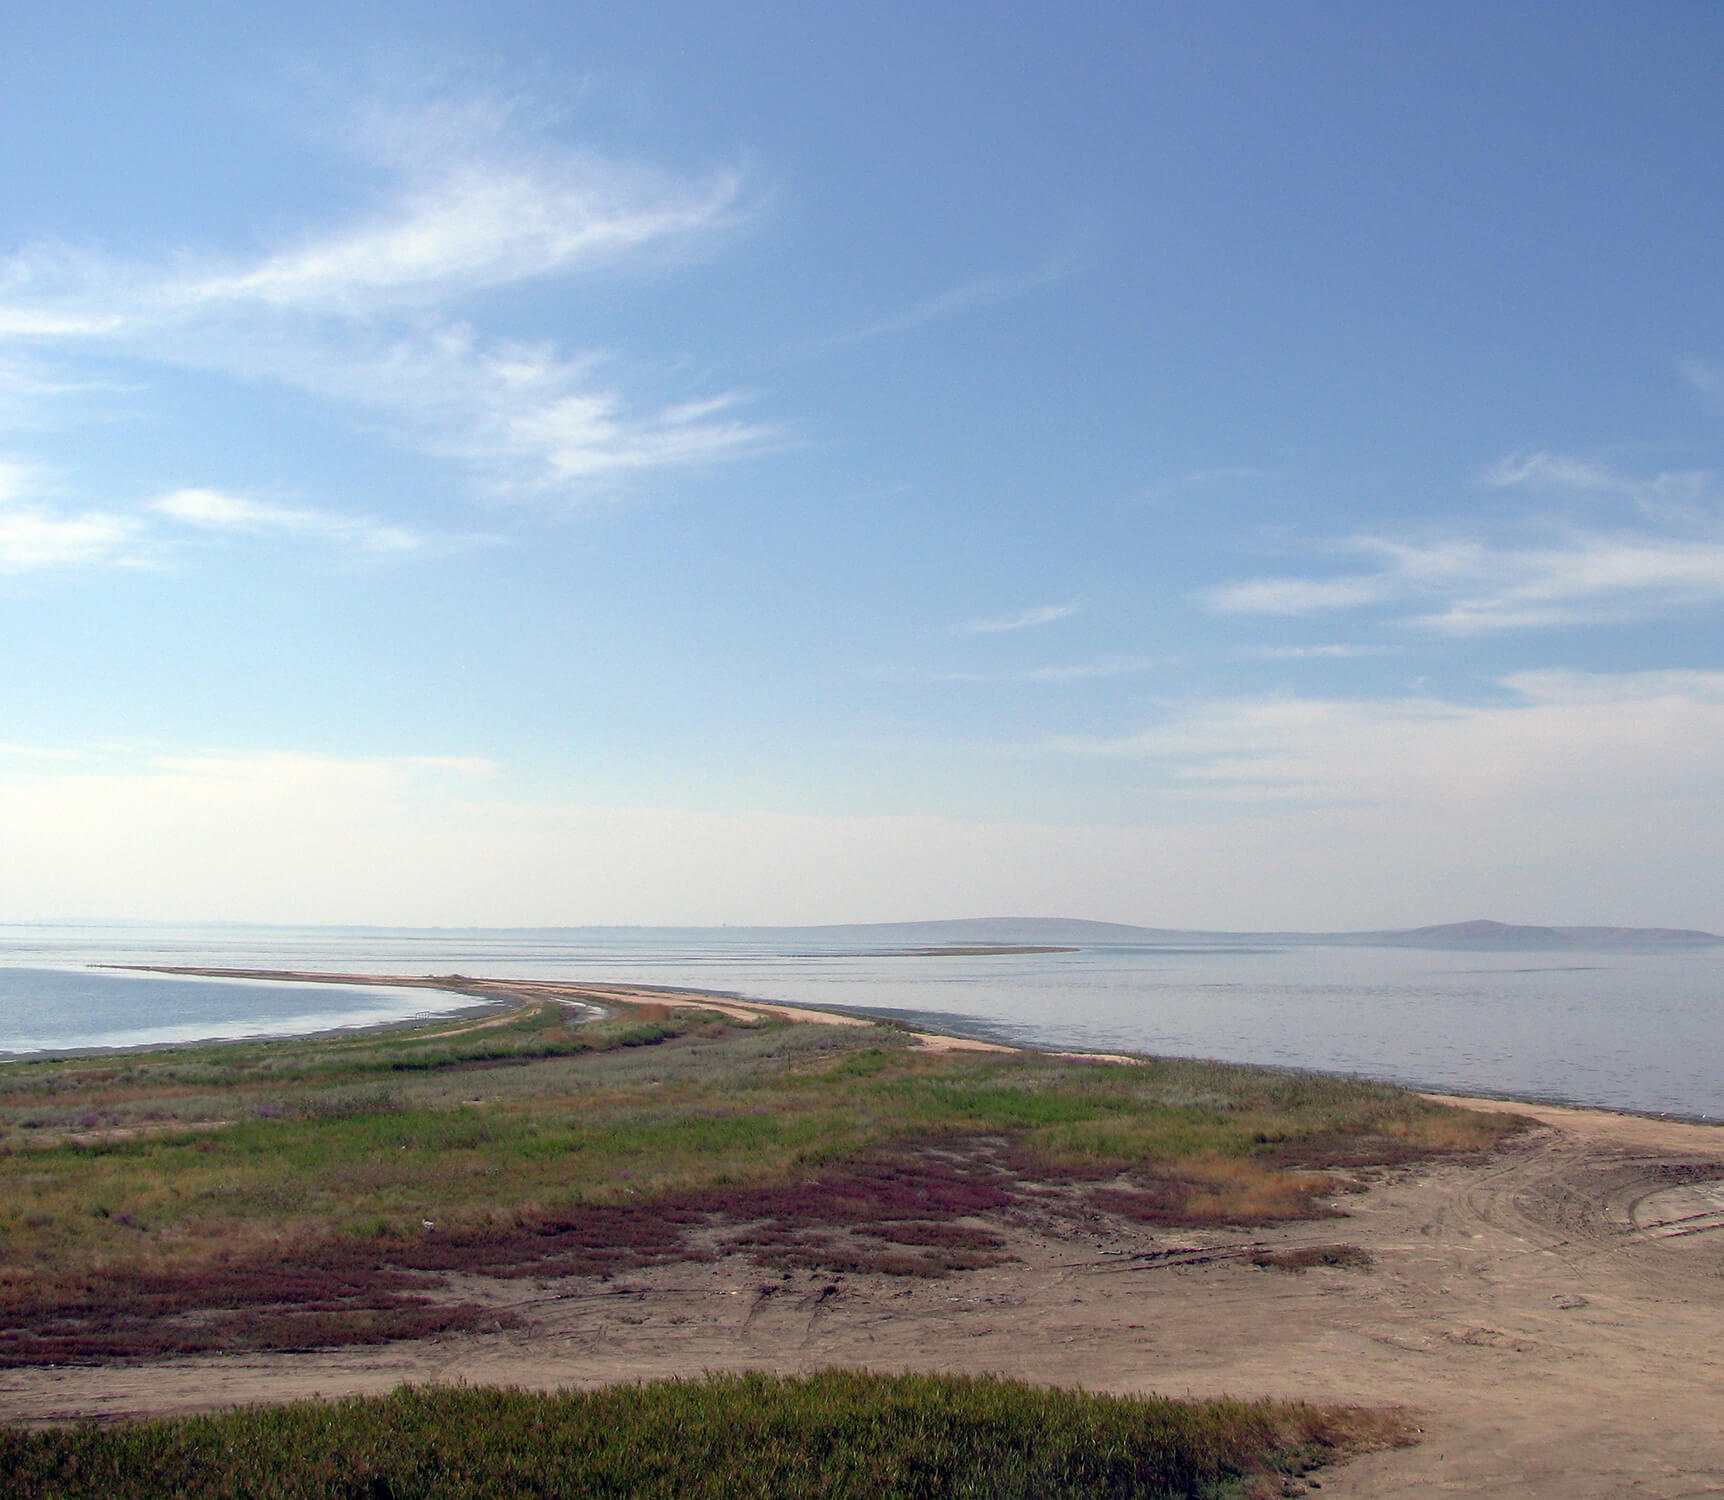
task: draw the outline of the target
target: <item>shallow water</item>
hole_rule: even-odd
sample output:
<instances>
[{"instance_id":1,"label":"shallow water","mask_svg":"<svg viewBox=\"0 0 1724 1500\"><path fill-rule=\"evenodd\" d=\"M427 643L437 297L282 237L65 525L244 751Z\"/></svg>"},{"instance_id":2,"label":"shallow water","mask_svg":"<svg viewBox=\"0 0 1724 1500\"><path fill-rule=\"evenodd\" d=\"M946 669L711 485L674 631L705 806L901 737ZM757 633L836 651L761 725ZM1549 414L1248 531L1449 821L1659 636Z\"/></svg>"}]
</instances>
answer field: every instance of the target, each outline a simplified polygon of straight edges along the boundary
<instances>
[{"instance_id":1,"label":"shallow water","mask_svg":"<svg viewBox=\"0 0 1724 1500\"><path fill-rule=\"evenodd\" d=\"M1323 946L1097 947L1074 953L956 957L866 956L819 950L793 931L599 929L519 932L53 926L0 928L0 1049L22 1050L322 1029L451 1008L424 992L156 980L168 990L147 991L130 975L65 989L63 976L93 962L163 963L415 974L445 973L643 983L731 991L751 997L929 1016L946 1028L1058 1048L1156 1052L1367 1074L1423 1086L1724 1119L1724 952L1492 954ZM52 1006L30 972L62 975Z\"/></svg>"},{"instance_id":2,"label":"shallow water","mask_svg":"<svg viewBox=\"0 0 1724 1500\"><path fill-rule=\"evenodd\" d=\"M442 1014L466 1007L458 998L425 989L213 980L174 976L107 973L85 969L50 969L0 966L0 1054L308 1034L352 1027L373 1026Z\"/></svg>"}]
</instances>

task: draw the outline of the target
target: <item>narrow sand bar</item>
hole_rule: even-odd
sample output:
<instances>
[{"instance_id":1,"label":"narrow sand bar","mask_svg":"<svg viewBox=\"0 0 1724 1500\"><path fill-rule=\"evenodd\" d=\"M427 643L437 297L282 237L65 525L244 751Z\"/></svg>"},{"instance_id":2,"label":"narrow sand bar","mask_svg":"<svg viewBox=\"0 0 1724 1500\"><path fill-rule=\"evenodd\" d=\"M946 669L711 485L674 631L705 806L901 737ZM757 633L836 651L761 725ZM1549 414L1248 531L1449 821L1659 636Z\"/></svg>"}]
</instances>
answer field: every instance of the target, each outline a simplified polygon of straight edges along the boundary
<instances>
[{"instance_id":1,"label":"narrow sand bar","mask_svg":"<svg viewBox=\"0 0 1724 1500\"><path fill-rule=\"evenodd\" d=\"M1412 1408L1425 1436L1416 1448L1374 1455L1320 1477L1323 1494L1356 1497L1462 1496L1575 1500L1724 1495L1724 1128L1486 1098L1452 1100L1472 1108L1511 1111L1537 1123L1488 1160L1399 1171L1341 1202L1347 1218L1264 1230L1167 1230L1116 1222L1018 1227L1010 1247L1018 1260L936 1282L807 1271L771 1277L739 1260L660 1266L604 1284L508 1285L493 1297L525 1317L510 1331L334 1351L0 1371L0 1419L33 1421L126 1415L387 1389L402 1381L459 1380L546 1388L724 1369L805 1370L827 1366L999 1373L1105 1391L1261 1395ZM673 1003L829 1025L860 1024L855 1016L624 986L475 981L463 993L584 1003ZM1253 1267L1249 1251L1340 1242L1367 1250L1372 1267L1285 1273ZM923 1035L923 1045L983 1045Z\"/></svg>"},{"instance_id":2,"label":"narrow sand bar","mask_svg":"<svg viewBox=\"0 0 1724 1500\"><path fill-rule=\"evenodd\" d=\"M501 980L463 976L396 976L344 973L131 965L117 966L147 972L207 978L227 978L341 985L382 985L440 990L484 1000L515 1002L548 1000L574 1007L601 1010L617 1004L686 1006L746 1021L765 1019L823 1025L855 1027L875 1024L870 1017L779 1003L751 1001L728 995L660 987L533 980ZM933 1051L1014 1051L1019 1049L996 1043L929 1032L909 1032L919 1044ZM1126 1062L1132 1060L1119 1054L1068 1054L1099 1060Z\"/></svg>"}]
</instances>

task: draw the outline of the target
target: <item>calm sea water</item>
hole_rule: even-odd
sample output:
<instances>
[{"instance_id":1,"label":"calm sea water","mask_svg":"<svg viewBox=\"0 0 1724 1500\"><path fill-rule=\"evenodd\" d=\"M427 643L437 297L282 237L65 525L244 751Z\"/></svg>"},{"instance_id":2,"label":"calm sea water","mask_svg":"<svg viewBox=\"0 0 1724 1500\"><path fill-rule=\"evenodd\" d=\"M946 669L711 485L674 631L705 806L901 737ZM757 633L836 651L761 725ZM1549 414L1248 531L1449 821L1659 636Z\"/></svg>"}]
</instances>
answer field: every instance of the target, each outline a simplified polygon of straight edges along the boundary
<instances>
[{"instance_id":1,"label":"calm sea water","mask_svg":"<svg viewBox=\"0 0 1724 1500\"><path fill-rule=\"evenodd\" d=\"M634 982L725 991L791 1003L841 1006L929 1019L944 1029L1057 1048L1154 1052L1356 1073L1432 1087L1724 1119L1724 951L1642 954L1487 954L1339 947L1096 947L1073 953L969 957L862 956L818 949L792 932L592 930L539 933L50 926L0 928L0 1051L17 1052L241 1035L300 1033L445 1011L459 1006L422 991L232 983L104 974L86 965L119 962Z\"/></svg>"}]
</instances>

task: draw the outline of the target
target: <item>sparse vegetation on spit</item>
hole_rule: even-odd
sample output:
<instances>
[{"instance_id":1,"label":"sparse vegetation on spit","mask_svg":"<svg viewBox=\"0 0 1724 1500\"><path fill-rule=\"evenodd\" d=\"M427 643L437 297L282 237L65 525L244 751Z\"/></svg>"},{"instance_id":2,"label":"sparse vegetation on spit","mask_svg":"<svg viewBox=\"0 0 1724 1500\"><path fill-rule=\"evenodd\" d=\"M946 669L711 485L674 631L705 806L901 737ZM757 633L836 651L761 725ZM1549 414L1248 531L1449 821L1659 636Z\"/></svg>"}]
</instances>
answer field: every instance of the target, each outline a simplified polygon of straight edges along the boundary
<instances>
[{"instance_id":1,"label":"sparse vegetation on spit","mask_svg":"<svg viewBox=\"0 0 1724 1500\"><path fill-rule=\"evenodd\" d=\"M1491 1148L1514 1121L1444 1106L1382 1083L1180 1059L1102 1060L999 1050L934 1050L897 1025L814 1025L703 1007L697 997L611 999L606 1017L585 1024L565 1005L590 989L498 984L499 1011L481 1018L354 1034L17 1061L0 1067L0 1366L60 1364L227 1351L295 1350L500 1329L515 1315L485 1286L620 1276L650 1267L739 1256L763 1266L925 1278L950 1276L1010 1259L1007 1230L1049 1217L1191 1227L1248 1226L1337 1215L1336 1199L1385 1167ZM459 1388L46 1434L0 1433L0 1473L17 1496L184 1495L1244 1495L1360 1443L1391 1440L1395 1422L1298 1407L1118 1400L993 1381L830 1373L796 1379L718 1378L555 1396Z\"/></svg>"},{"instance_id":2,"label":"sparse vegetation on spit","mask_svg":"<svg viewBox=\"0 0 1724 1500\"><path fill-rule=\"evenodd\" d=\"M1023 1205L1172 1225L1264 1224L1336 1213L1331 1200L1372 1167L1490 1146L1510 1124L1366 1081L1167 1059L1115 1064L1030 1053L925 1051L902 1029L737 1021L687 1004L616 1005L610 1018L581 1026L555 1001L535 998L483 1023L9 1063L0 1069L0 1365L365 1343L497 1325L503 1315L449 1289L456 1272L498 1278L614 1275L654 1264L744 1253L762 1264L939 1277L998 1261L999 1219Z\"/></svg>"}]
</instances>

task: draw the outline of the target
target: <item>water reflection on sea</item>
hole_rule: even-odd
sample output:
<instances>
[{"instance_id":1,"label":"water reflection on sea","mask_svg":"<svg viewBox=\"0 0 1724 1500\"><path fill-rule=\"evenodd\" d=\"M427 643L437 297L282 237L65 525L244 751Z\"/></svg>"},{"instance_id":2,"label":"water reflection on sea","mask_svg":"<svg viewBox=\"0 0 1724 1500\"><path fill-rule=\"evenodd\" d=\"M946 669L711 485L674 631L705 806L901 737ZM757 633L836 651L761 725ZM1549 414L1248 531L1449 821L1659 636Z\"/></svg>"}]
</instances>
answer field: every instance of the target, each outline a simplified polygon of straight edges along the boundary
<instances>
[{"instance_id":1,"label":"water reflection on sea","mask_svg":"<svg viewBox=\"0 0 1724 1500\"><path fill-rule=\"evenodd\" d=\"M457 972L495 977L590 979L720 990L780 1001L933 1017L944 1028L1056 1048L1156 1052L1367 1074L1440 1089L1485 1092L1724 1119L1724 951L1571 954L1485 953L1309 946L1092 947L1078 952L930 957L824 952L795 933L623 929L527 932L53 926L0 928L0 1048L89 1045L123 1031L146 1031L156 1018L137 1009L141 999L89 982L82 1002L45 1008L24 971L74 972L93 962L158 963L421 975ZM425 993L325 990L288 1031L409 1014L431 1001ZM221 1001L181 1024L215 1026Z\"/></svg>"}]
</instances>

